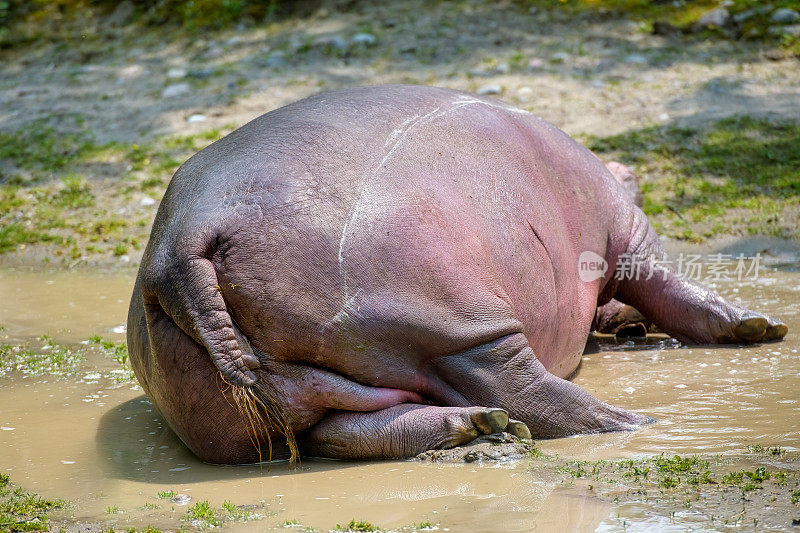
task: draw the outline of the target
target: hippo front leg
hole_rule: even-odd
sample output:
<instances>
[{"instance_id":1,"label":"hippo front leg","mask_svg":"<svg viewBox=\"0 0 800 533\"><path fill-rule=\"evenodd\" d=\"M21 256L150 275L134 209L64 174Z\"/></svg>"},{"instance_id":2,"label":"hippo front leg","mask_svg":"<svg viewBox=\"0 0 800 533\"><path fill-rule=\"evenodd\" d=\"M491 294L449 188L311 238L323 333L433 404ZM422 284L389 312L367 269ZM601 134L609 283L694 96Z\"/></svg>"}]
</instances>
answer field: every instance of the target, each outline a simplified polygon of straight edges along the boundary
<instances>
[{"instance_id":1,"label":"hippo front leg","mask_svg":"<svg viewBox=\"0 0 800 533\"><path fill-rule=\"evenodd\" d=\"M652 422L651 418L633 413L604 403L574 384L549 373L534 354L525 336L521 333L515 333L475 347L462 353L437 358L434 363L438 374L468 401L478 405L485 405L502 408L528 426L534 438L554 438L572 435L637 429L641 425Z\"/></svg>"},{"instance_id":2,"label":"hippo front leg","mask_svg":"<svg viewBox=\"0 0 800 533\"><path fill-rule=\"evenodd\" d=\"M700 284L678 275L666 260L666 255L656 233L642 212L635 208L633 228L627 250L629 257L636 258L636 270L631 269L631 275L619 281L615 297L622 302L632 305L658 326L660 330L687 344L730 343L749 343L782 339L789 329L779 320L747 309L727 300Z\"/></svg>"},{"instance_id":3,"label":"hippo front leg","mask_svg":"<svg viewBox=\"0 0 800 533\"><path fill-rule=\"evenodd\" d=\"M382 410L369 412L333 411L301 437L300 444L305 455L343 459L369 459L410 457L431 449L444 449L468 443L482 435L506 431L523 438L530 438L530 433L524 424L509 419L508 413L502 409L478 407L443 407L414 404L401 404Z\"/></svg>"}]
</instances>

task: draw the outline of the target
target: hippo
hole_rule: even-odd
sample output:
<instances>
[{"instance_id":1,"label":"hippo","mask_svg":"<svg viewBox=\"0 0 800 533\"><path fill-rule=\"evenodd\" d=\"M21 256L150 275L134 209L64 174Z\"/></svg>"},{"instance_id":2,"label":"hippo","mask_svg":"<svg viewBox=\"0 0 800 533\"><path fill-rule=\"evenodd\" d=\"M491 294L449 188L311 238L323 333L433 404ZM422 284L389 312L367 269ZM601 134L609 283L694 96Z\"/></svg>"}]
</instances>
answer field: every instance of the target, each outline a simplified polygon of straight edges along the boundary
<instances>
[{"instance_id":1,"label":"hippo","mask_svg":"<svg viewBox=\"0 0 800 533\"><path fill-rule=\"evenodd\" d=\"M677 274L664 261L642 260L638 277L614 275L621 257L665 258L659 239L625 184L625 170L605 163L557 128L527 112L494 100L443 88L395 85L344 89L312 96L262 115L192 156L176 171L161 202L138 273L129 310L127 334L132 367L142 387L172 429L201 461L228 464L316 457L344 459L400 458L468 443L482 435L505 431L523 439L636 429L652 419L603 402L568 380L578 367L598 309L611 301L630 306L662 331L685 343L749 343L781 339L788 330L779 320L742 307ZM582 276L586 254L602 267Z\"/></svg>"}]
</instances>

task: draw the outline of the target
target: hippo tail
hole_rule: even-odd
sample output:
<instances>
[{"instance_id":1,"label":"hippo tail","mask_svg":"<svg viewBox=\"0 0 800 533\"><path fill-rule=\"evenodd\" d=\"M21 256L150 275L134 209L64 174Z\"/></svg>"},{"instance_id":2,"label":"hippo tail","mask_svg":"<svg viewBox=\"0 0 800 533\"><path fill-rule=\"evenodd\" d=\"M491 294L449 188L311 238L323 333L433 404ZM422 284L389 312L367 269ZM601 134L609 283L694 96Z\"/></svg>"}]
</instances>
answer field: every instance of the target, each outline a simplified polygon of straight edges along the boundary
<instances>
[{"instance_id":1,"label":"hippo tail","mask_svg":"<svg viewBox=\"0 0 800 533\"><path fill-rule=\"evenodd\" d=\"M235 324L229 312L211 258L219 245L217 235L182 232L181 236L173 241L181 244L155 253L155 260L149 263L156 266L148 277L153 283L143 283L143 300L157 303L182 331L206 349L224 382L230 385L232 398L247 425L251 440L261 456L261 437L266 436L270 460L272 455L271 431L276 431L286 437L293 463L298 457L298 448L291 428L280 406L279 394L270 382L255 372L261 365L249 342Z\"/></svg>"}]
</instances>

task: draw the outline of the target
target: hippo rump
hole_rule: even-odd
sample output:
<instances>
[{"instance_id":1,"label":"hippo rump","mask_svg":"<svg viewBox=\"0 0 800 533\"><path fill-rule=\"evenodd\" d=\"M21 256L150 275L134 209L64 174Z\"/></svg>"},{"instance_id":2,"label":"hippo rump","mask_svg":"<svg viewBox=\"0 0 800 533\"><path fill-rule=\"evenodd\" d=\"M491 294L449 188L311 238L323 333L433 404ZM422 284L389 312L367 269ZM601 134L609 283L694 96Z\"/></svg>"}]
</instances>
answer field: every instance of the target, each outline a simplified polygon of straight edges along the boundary
<instances>
[{"instance_id":1,"label":"hippo rump","mask_svg":"<svg viewBox=\"0 0 800 533\"><path fill-rule=\"evenodd\" d=\"M128 321L128 341L133 369L144 390L178 436L202 460L219 463L243 463L308 455L350 459L408 457L428 449L457 446L485 434L504 430L521 437L543 438L637 428L649 418L604 403L566 379L577 369L598 307L612 300L632 306L663 331L686 343L744 343L783 338L788 328L777 320L739 307L652 260L641 262L639 275L615 279L616 265L625 254L659 258L664 255L657 236L624 184L624 170L606 165L557 128L520 109L462 92L421 86L381 86L348 89L316 95L263 115L199 152L177 170L161 203L135 285ZM587 252L606 266L592 276L582 275L579 258Z\"/></svg>"}]
</instances>

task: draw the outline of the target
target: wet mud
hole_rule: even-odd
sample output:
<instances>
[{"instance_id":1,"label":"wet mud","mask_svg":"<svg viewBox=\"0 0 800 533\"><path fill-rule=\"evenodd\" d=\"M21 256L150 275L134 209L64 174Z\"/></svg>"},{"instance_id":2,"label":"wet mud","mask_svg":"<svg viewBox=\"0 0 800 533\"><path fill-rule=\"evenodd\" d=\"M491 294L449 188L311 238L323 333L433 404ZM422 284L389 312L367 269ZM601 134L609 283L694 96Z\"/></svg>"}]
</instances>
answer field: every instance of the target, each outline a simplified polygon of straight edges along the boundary
<instances>
[{"instance_id":1,"label":"wet mud","mask_svg":"<svg viewBox=\"0 0 800 533\"><path fill-rule=\"evenodd\" d=\"M223 467L200 463L178 440L135 383L112 373L120 364L103 351L87 350L74 369L59 375L46 372L25 374L13 369L0 378L0 471L26 490L70 501L70 508L51 515L55 528L201 528L186 515L191 506L207 500L227 530L314 528L324 531L361 519L384 529L407 530L433 525L444 531L486 531L573 530L578 531L713 530L731 527L782 529L800 517L800 505L792 501L797 482L800 423L800 272L797 263L772 265L755 280L713 282L721 294L781 318L791 329L784 342L749 346L683 346L662 336L621 341L601 336L590 342L574 381L604 401L652 416L658 422L636 432L593 435L526 443L502 436L488 436L484 441L458 450L429 453L413 460L354 463L305 459L296 468L284 463ZM7 269L0 272L0 345L29 347L35 353L43 343L35 340L45 333L52 343L79 351L93 335L111 343L121 343L133 273L34 273ZM676 455L710 461L708 468L663 473L654 461ZM759 468L771 475L750 487L747 474L737 481L736 472L749 472L758 477ZM224 502L250 510L248 515L225 512ZM625 476L627 461L650 474ZM715 483L694 483L709 470ZM190 498L173 501L179 493Z\"/></svg>"}]
</instances>

